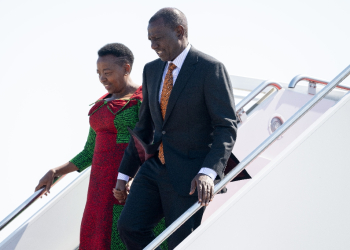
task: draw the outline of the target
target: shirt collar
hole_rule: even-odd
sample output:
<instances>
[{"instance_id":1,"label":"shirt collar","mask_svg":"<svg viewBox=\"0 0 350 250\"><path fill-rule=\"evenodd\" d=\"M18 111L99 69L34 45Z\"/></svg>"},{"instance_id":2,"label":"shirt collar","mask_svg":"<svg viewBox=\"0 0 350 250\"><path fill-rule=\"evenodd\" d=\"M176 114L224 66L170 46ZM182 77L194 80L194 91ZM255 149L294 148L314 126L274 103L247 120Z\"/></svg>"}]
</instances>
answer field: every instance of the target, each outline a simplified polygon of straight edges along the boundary
<instances>
[{"instance_id":1,"label":"shirt collar","mask_svg":"<svg viewBox=\"0 0 350 250\"><path fill-rule=\"evenodd\" d=\"M172 61L168 61L168 66L171 63L175 64L178 70L180 70L189 51L191 47L191 46L189 43L186 48Z\"/></svg>"}]
</instances>

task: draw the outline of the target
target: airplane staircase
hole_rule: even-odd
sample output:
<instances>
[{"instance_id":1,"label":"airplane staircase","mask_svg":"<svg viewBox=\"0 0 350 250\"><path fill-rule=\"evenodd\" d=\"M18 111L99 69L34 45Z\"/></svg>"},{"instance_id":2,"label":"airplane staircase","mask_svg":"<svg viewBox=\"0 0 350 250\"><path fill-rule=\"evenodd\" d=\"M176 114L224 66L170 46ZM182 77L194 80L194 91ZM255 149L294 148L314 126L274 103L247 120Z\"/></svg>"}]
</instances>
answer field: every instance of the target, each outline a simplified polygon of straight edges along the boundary
<instances>
[{"instance_id":1,"label":"airplane staircase","mask_svg":"<svg viewBox=\"0 0 350 250\"><path fill-rule=\"evenodd\" d=\"M285 192L286 196L294 195L292 200L305 199L301 204L309 204L305 197L294 192L310 193L309 200L315 198L310 194L314 190L301 185L311 172L317 180L324 180L319 175L319 169L303 168L306 173L300 171L300 179L297 178L300 167L313 162L312 153L318 154L317 160L330 156L337 147L331 143L331 139L327 137L323 144L319 142L306 150L295 159L300 164L289 169L286 173L282 172L269 182L267 178L280 162L284 162L286 155L299 142L309 137L310 129L318 126L329 114L333 114L337 109L349 99L347 92L349 88L339 85L341 81L350 71L349 67L330 83L306 76L296 76L287 88L282 84L272 81L265 81L257 87L237 105L236 109L239 120L238 136L233 153L241 160L240 164L227 175L223 181L216 185L215 189L217 193L223 186L228 186L228 193L216 196L205 212L202 225L181 244L177 249L196 249L200 247L204 249L212 249L212 245L207 241L202 241L204 235L213 234L209 239L215 239L219 233L228 240L223 241L211 240L211 243L220 242L220 249L269 249L267 248L256 248L251 244L252 248L241 247L249 238L251 242L259 243L258 230L253 229L254 234L249 235L250 227L261 224L260 230L272 231L278 228L273 224L268 224L270 217L264 217L265 213L275 211L275 215L269 214L274 219L284 221L279 217L292 213L288 208L289 203L280 197ZM0 250L7 250L76 249L79 243L79 236L80 224L86 200L90 168L82 173L47 204L8 236L5 240L0 243ZM171 225L145 249L154 249L195 212L200 208L195 203L187 212ZM39 190L23 204L0 223L0 231L42 194ZM254 179L230 183L229 181L239 174L245 167ZM307 94L304 89L296 87L297 83L303 80L309 83ZM324 85L323 89L317 92L315 87L315 83ZM327 189L328 184L324 184L322 191L328 194L331 188ZM252 197L250 190L256 190L259 194ZM332 131L345 133L345 131L337 128ZM240 233L238 225L246 225ZM263 222L267 223L267 229L262 229ZM329 173L342 173L332 169ZM293 182L296 188L286 185ZM335 138L346 140L347 136L341 137ZM268 189L274 187L275 194ZM281 200L279 213L276 211ZM292 218L297 219L289 215L285 220ZM315 182L309 181L309 187ZM267 182L265 189L261 185ZM293 175L285 175L291 171ZM329 176L330 181L336 181ZM335 199L337 195L331 192ZM271 248L275 249L289 249L287 248ZM274 233L279 236L280 231ZM324 146L329 142L329 146ZM306 209L307 213L312 213ZM323 146L322 150L318 149Z\"/></svg>"}]
</instances>

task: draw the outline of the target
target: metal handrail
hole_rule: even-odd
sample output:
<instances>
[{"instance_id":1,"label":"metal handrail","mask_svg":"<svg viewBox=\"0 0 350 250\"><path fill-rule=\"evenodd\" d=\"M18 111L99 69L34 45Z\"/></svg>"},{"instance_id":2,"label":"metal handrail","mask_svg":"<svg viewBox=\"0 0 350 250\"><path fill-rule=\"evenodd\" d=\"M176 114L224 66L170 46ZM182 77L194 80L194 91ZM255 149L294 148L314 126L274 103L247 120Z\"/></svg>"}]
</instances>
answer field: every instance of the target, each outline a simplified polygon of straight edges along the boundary
<instances>
[{"instance_id":1,"label":"metal handrail","mask_svg":"<svg viewBox=\"0 0 350 250\"><path fill-rule=\"evenodd\" d=\"M277 91L283 88L282 87L279 83L269 80L267 80L263 82L245 97L242 101L237 104L236 109L236 114L241 123L242 122L245 120L244 117L246 115L244 109L245 106L258 95L265 89L270 86L275 88Z\"/></svg>"},{"instance_id":2,"label":"metal handrail","mask_svg":"<svg viewBox=\"0 0 350 250\"><path fill-rule=\"evenodd\" d=\"M350 74L350 65L345 69L318 93L311 99L302 107L290 118L263 142L252 152L244 159L216 185L215 184L214 193L216 194L233 179L250 163L256 158L264 151L277 139L286 131L296 122L301 118L312 108L324 97L331 91ZM144 249L147 250L152 250L156 248L184 223L195 213L201 208L201 204L195 203L184 213L168 227Z\"/></svg>"},{"instance_id":3,"label":"metal handrail","mask_svg":"<svg viewBox=\"0 0 350 250\"><path fill-rule=\"evenodd\" d=\"M19 206L13 211L5 218L0 222L0 231L4 228L13 220L24 211L31 205L41 196L43 195L45 188L44 186L43 188L42 188L34 193ZM55 178L53 183L51 187L53 187L58 181L62 179L65 175L61 175L63 176L57 177Z\"/></svg>"},{"instance_id":4,"label":"metal handrail","mask_svg":"<svg viewBox=\"0 0 350 250\"><path fill-rule=\"evenodd\" d=\"M303 81L308 81L310 83L318 83L323 85L327 85L329 82L322 80L317 79L312 77L310 77L306 75L301 74L296 76L295 76L291 81L288 86L288 88L295 88L295 87L299 82L305 80ZM343 85L339 85L335 87L338 88L349 91L350 89L350 87L348 87Z\"/></svg>"}]
</instances>

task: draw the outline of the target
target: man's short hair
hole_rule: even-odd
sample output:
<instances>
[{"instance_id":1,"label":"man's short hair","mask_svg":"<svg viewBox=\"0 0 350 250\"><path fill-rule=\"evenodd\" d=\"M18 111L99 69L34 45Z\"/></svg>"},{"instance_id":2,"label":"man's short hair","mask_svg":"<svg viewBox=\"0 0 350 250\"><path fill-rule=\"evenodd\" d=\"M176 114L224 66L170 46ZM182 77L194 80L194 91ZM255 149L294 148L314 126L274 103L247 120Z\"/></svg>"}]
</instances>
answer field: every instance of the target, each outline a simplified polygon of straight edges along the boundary
<instances>
[{"instance_id":1,"label":"man's short hair","mask_svg":"<svg viewBox=\"0 0 350 250\"><path fill-rule=\"evenodd\" d=\"M170 27L168 28L174 29L178 26L180 25L184 27L184 35L187 39L188 37L188 26L187 19L183 12L175 8L165 8L161 9L153 15L149 21L149 23L155 22L156 21L160 19L163 19L165 26Z\"/></svg>"},{"instance_id":2,"label":"man's short hair","mask_svg":"<svg viewBox=\"0 0 350 250\"><path fill-rule=\"evenodd\" d=\"M126 63L130 64L131 67L131 69L134 61L134 57L132 51L127 47L123 44L119 43L111 43L102 47L98 52L98 56L101 57L108 55L112 55L118 58L118 60L116 60L116 63L121 66L122 66Z\"/></svg>"}]
</instances>

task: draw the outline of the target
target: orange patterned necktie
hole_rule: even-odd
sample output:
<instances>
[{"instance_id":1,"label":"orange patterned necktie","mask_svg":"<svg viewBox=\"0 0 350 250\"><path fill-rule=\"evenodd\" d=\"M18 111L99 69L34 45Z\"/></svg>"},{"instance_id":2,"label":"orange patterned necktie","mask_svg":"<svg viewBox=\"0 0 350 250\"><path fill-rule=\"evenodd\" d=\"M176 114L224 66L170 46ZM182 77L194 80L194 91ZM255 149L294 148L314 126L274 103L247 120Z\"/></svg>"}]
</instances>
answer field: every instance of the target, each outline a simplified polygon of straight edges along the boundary
<instances>
[{"instance_id":1,"label":"orange patterned necktie","mask_svg":"<svg viewBox=\"0 0 350 250\"><path fill-rule=\"evenodd\" d=\"M168 103L171 92L173 88L173 75L172 73L173 71L176 67L176 65L172 63L170 63L168 67L168 70L164 80L163 88L162 90L160 104L161 112L163 120L165 119L165 116ZM165 164L164 152L163 147L163 143L160 144L159 152L158 156L162 164Z\"/></svg>"}]
</instances>

